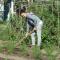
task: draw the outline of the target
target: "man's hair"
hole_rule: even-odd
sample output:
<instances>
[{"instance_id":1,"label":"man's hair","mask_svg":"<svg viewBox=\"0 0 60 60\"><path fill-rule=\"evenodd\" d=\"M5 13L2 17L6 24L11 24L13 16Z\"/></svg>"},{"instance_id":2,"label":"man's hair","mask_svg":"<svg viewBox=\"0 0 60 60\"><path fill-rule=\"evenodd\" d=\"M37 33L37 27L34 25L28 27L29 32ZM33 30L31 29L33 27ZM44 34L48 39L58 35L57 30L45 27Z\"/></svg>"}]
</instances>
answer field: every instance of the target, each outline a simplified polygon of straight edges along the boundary
<instances>
[{"instance_id":1,"label":"man's hair","mask_svg":"<svg viewBox=\"0 0 60 60\"><path fill-rule=\"evenodd\" d=\"M21 13L25 13L26 11L26 7L24 6L22 7L17 9L16 12L19 16L20 13L21 16Z\"/></svg>"}]
</instances>

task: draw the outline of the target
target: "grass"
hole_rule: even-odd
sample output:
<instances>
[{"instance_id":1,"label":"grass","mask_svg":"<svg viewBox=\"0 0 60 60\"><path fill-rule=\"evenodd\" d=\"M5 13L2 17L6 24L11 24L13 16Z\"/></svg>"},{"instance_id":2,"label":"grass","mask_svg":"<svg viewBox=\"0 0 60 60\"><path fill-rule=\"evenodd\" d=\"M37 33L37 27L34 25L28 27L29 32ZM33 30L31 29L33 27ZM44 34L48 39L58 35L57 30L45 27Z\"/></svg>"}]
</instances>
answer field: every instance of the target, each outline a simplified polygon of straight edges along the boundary
<instances>
[{"instance_id":1,"label":"grass","mask_svg":"<svg viewBox=\"0 0 60 60\"><path fill-rule=\"evenodd\" d=\"M32 54L30 55L34 56L32 57L36 59L34 60L40 60L45 59L44 55L45 56L47 57L46 58L46 59L51 60L56 60L57 55L60 54L59 51L60 53L60 49L56 48L58 47L52 44L48 44L46 45L47 44L43 45L42 50L43 48L46 52L46 55L43 54L42 55L40 47L35 46L31 49L32 53L31 51ZM3 52L3 49L4 47L7 48L8 54L13 54L14 50L15 46L16 48L15 44L15 40L14 40L13 41L9 35L9 29L8 29L6 24L0 24L0 40L5 41L9 41L7 43L3 44L3 46L0 45L0 52ZM22 56L27 56L30 52L29 53L29 49L26 44L27 43L22 42L24 43L21 45L20 44L19 50ZM52 54L54 50L55 52L55 50L59 52L53 55ZM10 38L11 40L9 40L9 36ZM16 38L12 38L14 39ZM6 60L6 59L5 58L5 60Z\"/></svg>"},{"instance_id":2,"label":"grass","mask_svg":"<svg viewBox=\"0 0 60 60\"><path fill-rule=\"evenodd\" d=\"M40 51L40 47L36 46L34 46L32 50L33 56L35 59L36 60L40 60L40 54L41 56Z\"/></svg>"},{"instance_id":3,"label":"grass","mask_svg":"<svg viewBox=\"0 0 60 60\"><path fill-rule=\"evenodd\" d=\"M8 33L7 24L0 24L0 40L8 40Z\"/></svg>"}]
</instances>

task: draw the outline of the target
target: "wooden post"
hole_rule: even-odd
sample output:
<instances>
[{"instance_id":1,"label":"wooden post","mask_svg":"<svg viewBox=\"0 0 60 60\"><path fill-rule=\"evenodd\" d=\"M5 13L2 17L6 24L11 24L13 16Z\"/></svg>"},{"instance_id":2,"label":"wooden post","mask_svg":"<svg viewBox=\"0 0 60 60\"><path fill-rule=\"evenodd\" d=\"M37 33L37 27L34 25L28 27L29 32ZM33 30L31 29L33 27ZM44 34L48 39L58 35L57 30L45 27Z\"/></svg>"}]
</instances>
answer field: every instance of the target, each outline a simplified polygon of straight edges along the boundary
<instances>
[{"instance_id":1,"label":"wooden post","mask_svg":"<svg viewBox=\"0 0 60 60\"><path fill-rule=\"evenodd\" d=\"M12 16L14 12L14 6L13 8L14 4L13 0L11 2L11 12Z\"/></svg>"}]
</instances>

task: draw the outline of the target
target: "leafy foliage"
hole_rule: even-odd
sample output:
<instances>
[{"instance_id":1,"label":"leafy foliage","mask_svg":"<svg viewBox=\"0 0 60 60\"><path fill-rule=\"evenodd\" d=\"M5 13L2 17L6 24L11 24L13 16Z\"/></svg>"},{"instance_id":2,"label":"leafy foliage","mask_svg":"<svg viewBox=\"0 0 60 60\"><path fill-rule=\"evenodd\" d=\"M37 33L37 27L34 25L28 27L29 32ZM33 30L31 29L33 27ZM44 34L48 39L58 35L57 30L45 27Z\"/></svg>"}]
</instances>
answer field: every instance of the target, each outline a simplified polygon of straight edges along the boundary
<instances>
[{"instance_id":1,"label":"leafy foliage","mask_svg":"<svg viewBox=\"0 0 60 60\"><path fill-rule=\"evenodd\" d=\"M55 58L50 58L53 56L51 54L53 50L52 48L54 47L55 48L54 46L56 46L60 45L59 37L60 33L59 35L60 31L59 29L58 31L58 27L60 30L59 26L60 28L60 23L58 23L58 12L60 12L60 10L57 11L57 6L56 2L53 1L53 9L52 7L52 3L50 0L49 4L45 3L40 4L36 3L34 3L31 5L27 7L27 11L30 12L30 11L37 15L43 22L44 24L43 23L42 34L42 46L40 47L45 48L46 48L47 54L49 59L52 60L56 58L54 57ZM9 53L13 52L13 51L16 46L15 47L16 40L18 42L19 41L25 36L26 32L26 23L25 18L19 17L21 16L18 17L17 15L13 15L13 18L11 15L10 20L11 21L9 21L7 26L5 30L4 28L4 30L0 28L0 31L3 30L3 32L0 32L0 39L3 40L8 40L12 42L9 42L6 46L8 50ZM24 53L22 54L29 54L26 52L30 49L27 48L27 44L31 44L31 40L29 36L28 38L24 40L22 45L20 45L20 51ZM32 51L33 53L34 58L38 60L40 59L40 48L38 47L34 47ZM19 1L16 5L16 7L17 9L20 5ZM58 5L59 10L60 9L60 5ZM2 47L0 47L1 50L0 51L2 51ZM60 17L59 18L60 20Z\"/></svg>"},{"instance_id":2,"label":"leafy foliage","mask_svg":"<svg viewBox=\"0 0 60 60\"><path fill-rule=\"evenodd\" d=\"M44 22L44 25L43 25L43 31L42 31L42 42L43 42L43 44L47 44L47 43L50 44L51 43L51 44L55 44L58 45L58 37L57 36L58 36L58 30L57 29L58 29L58 20L57 20L58 15L56 15L54 12L56 9L55 8L56 6L55 2L53 8L52 8L52 3L50 2L50 4L47 5L47 4L41 4L41 5L34 3L33 4L27 8L27 11L31 11L36 14L37 16L40 17L40 18ZM10 34L11 35L12 40L15 40L16 39L16 40L19 40L25 36L25 33L26 33L26 21L25 21L25 18L19 17L15 15L13 17L10 21L11 28L10 28L11 31L10 32L12 33ZM31 39L29 38L28 40ZM59 13L57 12L57 13ZM53 10L52 9L53 9Z\"/></svg>"}]
</instances>

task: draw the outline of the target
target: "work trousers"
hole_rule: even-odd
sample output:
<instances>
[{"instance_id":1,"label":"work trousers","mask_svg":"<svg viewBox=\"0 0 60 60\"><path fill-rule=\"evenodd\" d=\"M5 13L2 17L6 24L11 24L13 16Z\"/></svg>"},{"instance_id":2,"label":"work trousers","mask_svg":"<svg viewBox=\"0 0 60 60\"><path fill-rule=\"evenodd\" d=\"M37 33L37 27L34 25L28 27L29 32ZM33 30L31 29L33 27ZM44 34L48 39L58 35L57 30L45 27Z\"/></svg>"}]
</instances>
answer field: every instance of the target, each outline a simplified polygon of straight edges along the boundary
<instances>
[{"instance_id":1,"label":"work trousers","mask_svg":"<svg viewBox=\"0 0 60 60\"><path fill-rule=\"evenodd\" d=\"M41 20L36 26L37 38L37 46L40 46L41 44L42 39L41 36L42 29L43 23ZM31 35L32 43L32 45L35 45L35 33L34 31Z\"/></svg>"}]
</instances>

